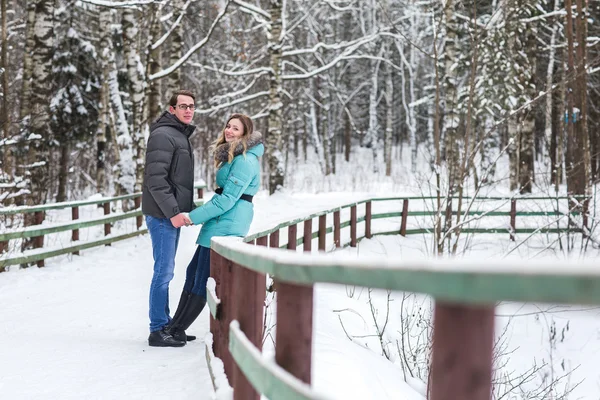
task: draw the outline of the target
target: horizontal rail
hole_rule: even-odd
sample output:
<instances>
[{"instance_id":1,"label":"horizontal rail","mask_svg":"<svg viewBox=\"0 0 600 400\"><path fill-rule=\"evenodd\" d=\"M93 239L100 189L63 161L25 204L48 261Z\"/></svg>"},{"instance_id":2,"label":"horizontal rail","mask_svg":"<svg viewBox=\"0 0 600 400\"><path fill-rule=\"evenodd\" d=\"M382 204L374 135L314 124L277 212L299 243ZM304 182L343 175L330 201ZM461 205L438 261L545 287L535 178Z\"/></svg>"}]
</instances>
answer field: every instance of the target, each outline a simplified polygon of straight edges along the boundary
<instances>
[{"instance_id":1,"label":"horizontal rail","mask_svg":"<svg viewBox=\"0 0 600 400\"><path fill-rule=\"evenodd\" d=\"M4 241L12 239L34 237L76 229L80 229L116 222L125 219L136 217L142 215L141 209L120 214L113 214L108 216L86 220L73 220L76 221L58 225L34 225L15 230L11 230L5 233L0 234L0 241Z\"/></svg>"},{"instance_id":2,"label":"horizontal rail","mask_svg":"<svg viewBox=\"0 0 600 400\"><path fill-rule=\"evenodd\" d=\"M132 199L142 196L142 192L136 192L136 193L112 197L103 197L98 199L77 201L64 202L33 206L26 206L6 207L0 208L0 215L11 215L41 211L56 210L89 205L102 204L109 202L113 202ZM203 184L196 184L193 189L205 189L207 185Z\"/></svg>"},{"instance_id":3,"label":"horizontal rail","mask_svg":"<svg viewBox=\"0 0 600 400\"><path fill-rule=\"evenodd\" d=\"M229 327L229 350L233 358L252 386L267 397L273 399L300 400L326 400L327 398L314 392L309 386L292 375L275 363L264 358L261 353L250 341L240 329L238 321L234 320Z\"/></svg>"},{"instance_id":4,"label":"horizontal rail","mask_svg":"<svg viewBox=\"0 0 600 400\"><path fill-rule=\"evenodd\" d=\"M334 283L429 294L440 301L475 304L491 304L501 301L534 302L572 304L600 304L600 271L594 263L583 264L571 263L568 270L564 269L564 262L548 263L528 262L528 268L524 269L520 266L507 266L507 262L486 260L484 270L480 260L463 260L458 268L455 260L433 260L405 262L383 258L346 259L332 258L324 253L307 255L283 250L248 246L240 242L233 242L224 238L212 238L211 248L222 256L244 267L260 273L276 276L278 280L299 284Z\"/></svg>"},{"instance_id":5,"label":"horizontal rail","mask_svg":"<svg viewBox=\"0 0 600 400\"><path fill-rule=\"evenodd\" d=\"M143 234L147 233L148 229L141 229L129 233L118 235L110 235L97 240L82 242L76 242L79 244L54 250L49 250L46 248L41 248L26 252L21 256L6 258L0 258L0 267L29 263L57 256L108 244L127 239Z\"/></svg>"}]
</instances>

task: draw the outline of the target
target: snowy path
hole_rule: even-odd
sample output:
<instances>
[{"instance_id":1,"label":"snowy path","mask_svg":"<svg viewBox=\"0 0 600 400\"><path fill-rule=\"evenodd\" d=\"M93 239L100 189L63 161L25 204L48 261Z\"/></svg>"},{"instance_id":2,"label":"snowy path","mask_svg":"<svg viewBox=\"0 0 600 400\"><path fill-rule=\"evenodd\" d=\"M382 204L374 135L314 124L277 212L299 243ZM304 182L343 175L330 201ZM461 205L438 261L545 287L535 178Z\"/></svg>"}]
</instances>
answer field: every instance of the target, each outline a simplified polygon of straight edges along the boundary
<instances>
[{"instance_id":1,"label":"snowy path","mask_svg":"<svg viewBox=\"0 0 600 400\"><path fill-rule=\"evenodd\" d=\"M33 268L5 273L0 278L0 321L0 356L3 366L0 376L0 398L23 399L148 399L168 397L174 399L209 399L212 388L204 356L203 338L208 329L208 314L206 310L190 329L200 338L181 349L150 348L147 344L148 327L147 308L148 291L152 268L152 257L149 237L145 236L108 247L89 250L81 257L74 257L72 263L65 260L58 266L51 259L46 269ZM188 230L182 234L176 274L171 287L171 308L176 307L178 289L182 287L186 263L193 255L196 230Z\"/></svg>"},{"instance_id":2,"label":"snowy path","mask_svg":"<svg viewBox=\"0 0 600 400\"><path fill-rule=\"evenodd\" d=\"M168 398L180 400L191 399L209 399L213 390L205 360L203 339L208 330L208 310L190 327L189 332L198 336L198 340L180 348L152 348L147 345L148 327L148 293L152 272L152 253L150 239L148 235L104 247L86 250L81 257L57 257L46 261L47 268L14 269L0 275L0 356L3 368L0 377L0 399L149 399ZM285 220L346 202L348 195L339 194L330 196L258 196L253 232ZM183 229L176 261L175 277L170 287L172 313L177 304L185 275L185 269L195 250L195 240L200 227Z\"/></svg>"}]
</instances>

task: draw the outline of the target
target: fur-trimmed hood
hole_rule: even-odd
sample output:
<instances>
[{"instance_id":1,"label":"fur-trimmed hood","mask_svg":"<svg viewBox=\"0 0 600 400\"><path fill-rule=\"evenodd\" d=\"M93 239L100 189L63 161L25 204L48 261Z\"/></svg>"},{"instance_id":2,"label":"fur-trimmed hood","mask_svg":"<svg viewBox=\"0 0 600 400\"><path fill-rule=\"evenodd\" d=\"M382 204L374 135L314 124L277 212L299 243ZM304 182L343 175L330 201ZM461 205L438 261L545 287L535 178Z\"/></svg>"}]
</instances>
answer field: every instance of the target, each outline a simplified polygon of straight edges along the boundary
<instances>
[{"instance_id":1,"label":"fur-trimmed hood","mask_svg":"<svg viewBox=\"0 0 600 400\"><path fill-rule=\"evenodd\" d=\"M230 143L225 142L216 147L214 151L214 157L215 161L225 163L229 161L228 159L230 147ZM263 138L261 133L255 130L250 136L247 142L247 151L254 147L258 145L263 143ZM234 157L239 155L243 153L244 149L242 144L239 142L234 151Z\"/></svg>"}]
</instances>

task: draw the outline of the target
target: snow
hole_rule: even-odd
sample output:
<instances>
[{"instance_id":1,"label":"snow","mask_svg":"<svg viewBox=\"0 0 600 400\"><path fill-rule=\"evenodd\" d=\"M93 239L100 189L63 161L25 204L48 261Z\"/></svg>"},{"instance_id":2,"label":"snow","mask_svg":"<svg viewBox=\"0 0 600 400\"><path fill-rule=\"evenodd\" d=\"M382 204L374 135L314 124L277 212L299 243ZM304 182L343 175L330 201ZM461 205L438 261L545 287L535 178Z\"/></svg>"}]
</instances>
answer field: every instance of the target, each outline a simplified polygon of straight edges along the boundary
<instances>
[{"instance_id":1,"label":"snow","mask_svg":"<svg viewBox=\"0 0 600 400\"><path fill-rule=\"evenodd\" d=\"M148 325L148 293L152 272L151 238L145 235L108 246L85 250L78 256L62 256L46 260L46 268L11 269L0 275L0 339L0 359L4 361L0 382L0 399L150 399L167 397L175 399L231 399L231 389L222 373L222 363L212 356L211 367L220 389L214 394L204 345L212 343L207 307L188 331L199 338L182 348L151 348L147 345ZM432 300L427 296L344 285L317 284L315 288L312 380L315 391L334 399L425 399L431 325ZM573 389L568 398L595 398L600 389L600 307L588 306L543 305L502 302L497 307L497 335L501 351L498 362L496 394L500 395L529 371L522 385L523 393L515 391L505 398L520 399L554 381L548 398L559 398L561 393ZM467 235L459 248L465 260L458 266L451 260L425 261L432 251L432 235L379 236L361 241L358 248L345 248L324 258L346 260L357 265L378 263L384 265L400 260L437 270L452 268L525 271L545 272L550 265L556 274L577 268L592 269L598 258L598 249L589 249L589 261L569 261L549 234L533 236L526 246L515 246L528 235L517 235L517 243L508 241L508 233L496 235ZM250 234L262 231L285 221L375 196L425 195L426 185L406 176L396 175L384 181L373 179L369 162L353 164L352 173L322 178L315 163L297 167L291 180L302 192L282 191L269 197L264 190L255 197L255 215ZM175 310L185 275L185 269L194 252L198 226L182 229L170 299L171 312ZM271 297L267 302L269 335L263 347L265 360L273 360L274 315L276 306ZM374 221L373 232L398 228L400 218ZM134 229L135 220L115 222L112 233L117 234ZM81 220L95 217L103 211L92 205L80 208ZM400 203L373 202L373 213L400 208ZM475 222L477 227L504 226L506 217ZM97 229L81 230L81 241L102 236L102 226ZM47 224L58 223L62 216L48 212ZM48 240L47 245L68 243L68 237ZM418 227L428 221L411 217L408 221ZM345 185L350 191L327 193ZM287 229L282 229L280 242L285 244ZM498 174L507 173L507 165L500 165ZM488 207L510 206L499 201ZM343 209L342 220L346 219L350 210ZM348 239L347 229L341 233L343 241ZM70 209L65 210L64 219L70 219ZM523 219L516 220L520 227L527 225ZM411 211L419 209L411 199ZM250 252L265 250L247 246ZM530 210L543 206L538 201ZM535 217L543 222L552 217ZM499 191L488 195L507 195ZM505 263L497 259L509 256Z\"/></svg>"}]
</instances>

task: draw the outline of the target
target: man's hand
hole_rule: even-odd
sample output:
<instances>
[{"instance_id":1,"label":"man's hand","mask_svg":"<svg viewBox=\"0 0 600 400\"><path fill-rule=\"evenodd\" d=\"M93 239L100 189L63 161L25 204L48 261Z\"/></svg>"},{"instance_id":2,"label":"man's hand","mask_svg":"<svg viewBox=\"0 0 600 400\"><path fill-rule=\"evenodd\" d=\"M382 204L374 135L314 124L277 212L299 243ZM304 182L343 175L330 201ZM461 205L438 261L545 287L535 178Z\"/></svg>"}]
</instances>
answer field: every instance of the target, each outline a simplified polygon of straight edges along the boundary
<instances>
[{"instance_id":1,"label":"man's hand","mask_svg":"<svg viewBox=\"0 0 600 400\"><path fill-rule=\"evenodd\" d=\"M190 219L187 214L182 213L180 213L170 218L170 220L172 224L175 228L179 228L183 226L188 226L192 224L191 220Z\"/></svg>"}]
</instances>

